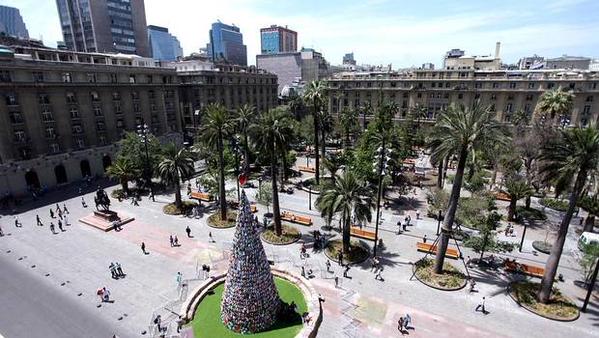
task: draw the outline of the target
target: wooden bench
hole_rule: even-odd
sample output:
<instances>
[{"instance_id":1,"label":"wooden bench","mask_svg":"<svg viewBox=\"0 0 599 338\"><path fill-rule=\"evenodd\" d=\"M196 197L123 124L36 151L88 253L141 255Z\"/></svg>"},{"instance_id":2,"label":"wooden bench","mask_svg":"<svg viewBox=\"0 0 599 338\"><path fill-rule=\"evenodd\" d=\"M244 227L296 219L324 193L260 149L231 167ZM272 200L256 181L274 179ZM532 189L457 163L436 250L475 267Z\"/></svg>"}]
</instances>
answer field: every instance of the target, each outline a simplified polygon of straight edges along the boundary
<instances>
[{"instance_id":1,"label":"wooden bench","mask_svg":"<svg viewBox=\"0 0 599 338\"><path fill-rule=\"evenodd\" d=\"M229 206L230 207L234 209L239 209L239 202L235 201L229 201L227 202ZM257 212L257 205L252 202L250 205L250 211L253 213Z\"/></svg>"},{"instance_id":2,"label":"wooden bench","mask_svg":"<svg viewBox=\"0 0 599 338\"><path fill-rule=\"evenodd\" d=\"M511 198L509 194L503 191L499 191L494 193L495 199L503 201L511 201Z\"/></svg>"},{"instance_id":3,"label":"wooden bench","mask_svg":"<svg viewBox=\"0 0 599 338\"><path fill-rule=\"evenodd\" d=\"M298 166L299 171L303 172L314 173L316 172L314 167L302 166Z\"/></svg>"},{"instance_id":4,"label":"wooden bench","mask_svg":"<svg viewBox=\"0 0 599 338\"><path fill-rule=\"evenodd\" d=\"M213 198L212 194L199 192L192 192L190 196L193 199L195 199L207 202L211 202L213 199Z\"/></svg>"},{"instance_id":5,"label":"wooden bench","mask_svg":"<svg viewBox=\"0 0 599 338\"><path fill-rule=\"evenodd\" d=\"M360 229L359 227L353 226L352 226L350 230L350 235L356 237L374 241L376 236L375 237L375 232L374 232L367 230Z\"/></svg>"},{"instance_id":6,"label":"wooden bench","mask_svg":"<svg viewBox=\"0 0 599 338\"><path fill-rule=\"evenodd\" d=\"M544 274L545 270L544 268L526 264L515 262L517 261L505 261L504 266L505 270L513 272L520 273L534 277L542 278Z\"/></svg>"},{"instance_id":7,"label":"wooden bench","mask_svg":"<svg viewBox=\"0 0 599 338\"><path fill-rule=\"evenodd\" d=\"M283 211L281 214L281 218L282 220L300 224L309 226L313 224L311 218L306 216L296 215L292 213L287 211Z\"/></svg>"},{"instance_id":8,"label":"wooden bench","mask_svg":"<svg viewBox=\"0 0 599 338\"><path fill-rule=\"evenodd\" d=\"M423 252L427 252L432 254L436 254L437 252L437 247L436 245L434 246L431 244L421 242L417 242L417 250ZM445 254L446 257L454 259L459 259L460 255L457 249L451 248L448 247Z\"/></svg>"}]
</instances>

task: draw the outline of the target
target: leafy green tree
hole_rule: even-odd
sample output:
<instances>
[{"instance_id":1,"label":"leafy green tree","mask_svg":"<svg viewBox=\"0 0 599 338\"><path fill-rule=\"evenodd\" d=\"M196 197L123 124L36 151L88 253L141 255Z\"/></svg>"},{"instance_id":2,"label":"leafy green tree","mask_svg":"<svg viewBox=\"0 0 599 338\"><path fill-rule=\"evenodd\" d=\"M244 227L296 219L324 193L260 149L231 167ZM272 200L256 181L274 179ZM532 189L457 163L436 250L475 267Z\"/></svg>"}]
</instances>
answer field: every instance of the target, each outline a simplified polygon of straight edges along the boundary
<instances>
[{"instance_id":1,"label":"leafy green tree","mask_svg":"<svg viewBox=\"0 0 599 338\"><path fill-rule=\"evenodd\" d=\"M342 176L337 176L334 185L327 186L321 193L316 201L317 208L321 212L321 216L326 220L327 224L331 223L333 217L337 214L340 218L342 223L342 232L343 252L346 253L350 251L350 230L352 218L359 222L363 222L370 221L372 217L373 204L371 192L364 183L357 178L352 172L345 170Z\"/></svg>"},{"instance_id":2,"label":"leafy green tree","mask_svg":"<svg viewBox=\"0 0 599 338\"><path fill-rule=\"evenodd\" d=\"M351 144L351 139L356 137L355 136L359 131L358 112L353 109L344 109L341 113L339 120L340 127L342 131L344 138L344 148L347 149Z\"/></svg>"},{"instance_id":3,"label":"leafy green tree","mask_svg":"<svg viewBox=\"0 0 599 338\"><path fill-rule=\"evenodd\" d=\"M583 253L579 260L579 263L582 269L585 284L588 285L592 282L591 278L592 278L593 271L597 262L596 262L599 255L599 246L596 242L591 244L587 244L583 249Z\"/></svg>"},{"instance_id":4,"label":"leafy green tree","mask_svg":"<svg viewBox=\"0 0 599 338\"><path fill-rule=\"evenodd\" d=\"M558 191L563 188L572 186L569 197L568 208L562 219L555 242L552 247L551 252L546 264L544 275L541 282L541 288L538 295L540 302L547 303L550 299L553 284L572 217L578 201L589 175L596 174L599 163L599 129L593 124L586 128L573 128L559 131L559 136L542 146L540 157L541 165L541 173L547 179L555 176L561 184L555 187Z\"/></svg>"},{"instance_id":5,"label":"leafy green tree","mask_svg":"<svg viewBox=\"0 0 599 338\"><path fill-rule=\"evenodd\" d=\"M534 189L527 183L525 179L519 175L514 174L506 177L506 189L510 197L510 203L508 209L508 221L514 221L514 217L516 212L517 201L523 198L530 196L534 193Z\"/></svg>"},{"instance_id":6,"label":"leafy green tree","mask_svg":"<svg viewBox=\"0 0 599 338\"><path fill-rule=\"evenodd\" d=\"M599 199L597 194L593 194L595 195L581 197L578 202L578 206L585 210L588 214L585 220L583 231L586 232L592 232L593 230L596 216L599 215Z\"/></svg>"},{"instance_id":7,"label":"leafy green tree","mask_svg":"<svg viewBox=\"0 0 599 338\"><path fill-rule=\"evenodd\" d=\"M128 182L138 177L140 173L139 169L136 166L130 159L123 157L117 157L116 161L107 169L107 173L110 177L118 179L124 193L129 194Z\"/></svg>"},{"instance_id":8,"label":"leafy green tree","mask_svg":"<svg viewBox=\"0 0 599 338\"><path fill-rule=\"evenodd\" d=\"M239 108L236 115L237 129L238 132L241 136L243 142L242 146L244 154L244 174L247 175L249 174L250 166L250 160L249 137L249 126L253 123L257 116L256 112L255 107L248 104L245 104Z\"/></svg>"},{"instance_id":9,"label":"leafy green tree","mask_svg":"<svg viewBox=\"0 0 599 338\"><path fill-rule=\"evenodd\" d=\"M542 118L549 120L547 124L555 124L560 121L558 120L561 117L565 117L569 116L571 111L574 97L572 93L559 90L551 90L543 93L540 98L537 104L536 110L540 113Z\"/></svg>"},{"instance_id":10,"label":"leafy green tree","mask_svg":"<svg viewBox=\"0 0 599 338\"><path fill-rule=\"evenodd\" d=\"M227 209L225 185L225 158L224 160L225 137L230 134L234 126L234 120L226 108L219 104L209 104L206 109L205 119L201 130L200 135L206 145L217 153L218 157L219 179L219 197L221 220L227 220Z\"/></svg>"},{"instance_id":11,"label":"leafy green tree","mask_svg":"<svg viewBox=\"0 0 599 338\"><path fill-rule=\"evenodd\" d=\"M482 222L477 225L478 234L471 236L464 241L464 245L471 248L476 252L481 254L479 260L482 260L485 252L511 252L515 246L511 243L497 240L496 235L496 230L502 217L497 212L493 211L493 212L486 214L483 218Z\"/></svg>"},{"instance_id":12,"label":"leafy green tree","mask_svg":"<svg viewBox=\"0 0 599 338\"><path fill-rule=\"evenodd\" d=\"M324 104L325 98L326 86L324 82L318 80L310 82L304 94L304 101L310 104L312 107L314 134L313 140L314 144L315 160L315 175L316 185L320 184L320 160L318 152L319 150L319 139L321 122L319 120L319 114Z\"/></svg>"},{"instance_id":13,"label":"leafy green tree","mask_svg":"<svg viewBox=\"0 0 599 338\"><path fill-rule=\"evenodd\" d=\"M155 169L161 157L161 145L157 138L153 134L148 134L147 137L148 142L147 144L149 159L146 157L145 144L144 138L133 132L127 132L119 142L119 149L117 154L117 158L120 157L130 162L137 170L140 174L144 172L147 176L152 177ZM145 171L149 168L149 172ZM144 180L146 177L144 174Z\"/></svg>"},{"instance_id":14,"label":"leafy green tree","mask_svg":"<svg viewBox=\"0 0 599 338\"><path fill-rule=\"evenodd\" d=\"M474 106L470 107L452 105L444 114L440 115L434 128L429 147L432 151L431 155L433 162L437 162L451 154L458 154L458 163L449 202L447 207L435 262L434 272L441 273L443 268L443 264L457 209L463 180L467 157L470 152L493 142L501 143L506 142L508 138L496 120L494 115L488 107L483 107L477 102Z\"/></svg>"},{"instance_id":15,"label":"leafy green tree","mask_svg":"<svg viewBox=\"0 0 599 338\"><path fill-rule=\"evenodd\" d=\"M270 160L272 183L273 205L273 216L275 233L279 236L282 234L277 183L277 168L279 159L286 155L288 142L294 132L291 129L292 124L290 114L283 108L279 107L270 110L261 114L255 124L251 126L251 134L256 146L262 153L267 154Z\"/></svg>"},{"instance_id":16,"label":"leafy green tree","mask_svg":"<svg viewBox=\"0 0 599 338\"><path fill-rule=\"evenodd\" d=\"M261 186L259 188L258 192L257 201L267 207L267 212L270 212L269 208L273 201L273 193L272 184L271 182L265 181L266 182L262 182Z\"/></svg>"},{"instance_id":17,"label":"leafy green tree","mask_svg":"<svg viewBox=\"0 0 599 338\"><path fill-rule=\"evenodd\" d=\"M175 204L179 209L182 204L180 184L182 180L191 177L194 171L194 158L191 152L184 148L179 149L172 143L165 146L163 153L163 158L158 166L158 171L162 179L168 184L172 184L175 189Z\"/></svg>"}]
</instances>

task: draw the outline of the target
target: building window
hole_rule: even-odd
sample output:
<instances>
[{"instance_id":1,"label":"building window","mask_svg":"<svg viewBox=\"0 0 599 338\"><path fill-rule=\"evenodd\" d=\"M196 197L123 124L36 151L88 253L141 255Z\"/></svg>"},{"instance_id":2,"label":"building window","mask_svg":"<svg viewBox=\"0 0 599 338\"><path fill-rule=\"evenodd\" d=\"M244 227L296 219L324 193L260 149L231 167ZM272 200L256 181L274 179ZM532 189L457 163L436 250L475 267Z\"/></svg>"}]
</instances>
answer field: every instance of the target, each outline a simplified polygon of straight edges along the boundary
<instances>
[{"instance_id":1,"label":"building window","mask_svg":"<svg viewBox=\"0 0 599 338\"><path fill-rule=\"evenodd\" d=\"M463 99L463 94L461 93L458 94L458 99L461 99L459 100Z\"/></svg>"},{"instance_id":2,"label":"building window","mask_svg":"<svg viewBox=\"0 0 599 338\"><path fill-rule=\"evenodd\" d=\"M98 141L100 145L105 145L107 144L106 137L107 136L101 135L98 136Z\"/></svg>"},{"instance_id":3,"label":"building window","mask_svg":"<svg viewBox=\"0 0 599 338\"><path fill-rule=\"evenodd\" d=\"M586 101L587 102L593 102L593 96L587 96Z\"/></svg>"},{"instance_id":4,"label":"building window","mask_svg":"<svg viewBox=\"0 0 599 338\"><path fill-rule=\"evenodd\" d=\"M118 119L116 122L116 127L120 129L124 128L124 121L122 119Z\"/></svg>"},{"instance_id":5,"label":"building window","mask_svg":"<svg viewBox=\"0 0 599 338\"><path fill-rule=\"evenodd\" d=\"M136 76L134 74L130 74L129 77L129 83L133 83L132 84L136 83Z\"/></svg>"},{"instance_id":6,"label":"building window","mask_svg":"<svg viewBox=\"0 0 599 338\"><path fill-rule=\"evenodd\" d=\"M506 106L506 112L510 112L509 113L513 112L513 105L512 103L508 103Z\"/></svg>"},{"instance_id":7,"label":"building window","mask_svg":"<svg viewBox=\"0 0 599 338\"><path fill-rule=\"evenodd\" d=\"M88 73L87 76L88 82L91 83L95 83L97 82L97 78L95 73Z\"/></svg>"},{"instance_id":8,"label":"building window","mask_svg":"<svg viewBox=\"0 0 599 338\"><path fill-rule=\"evenodd\" d=\"M531 112L531 104L525 104L524 107L524 112L529 113Z\"/></svg>"},{"instance_id":9,"label":"building window","mask_svg":"<svg viewBox=\"0 0 599 338\"><path fill-rule=\"evenodd\" d=\"M19 104L18 101L18 97L17 95L13 93L10 93L5 95L6 105L10 106L14 106Z\"/></svg>"},{"instance_id":10,"label":"building window","mask_svg":"<svg viewBox=\"0 0 599 338\"><path fill-rule=\"evenodd\" d=\"M70 83L72 82L72 78L71 73L67 72L63 73L62 74L62 79L64 83Z\"/></svg>"},{"instance_id":11,"label":"building window","mask_svg":"<svg viewBox=\"0 0 599 338\"><path fill-rule=\"evenodd\" d=\"M73 126L72 124L72 133L75 134L79 134L83 133L83 131L82 126L78 124L74 124Z\"/></svg>"},{"instance_id":12,"label":"building window","mask_svg":"<svg viewBox=\"0 0 599 338\"><path fill-rule=\"evenodd\" d=\"M132 99L134 100L138 100L139 98L139 92L135 91L132 91L131 94Z\"/></svg>"},{"instance_id":13,"label":"building window","mask_svg":"<svg viewBox=\"0 0 599 338\"><path fill-rule=\"evenodd\" d=\"M55 132L54 127L47 127L45 130L45 137L48 139L55 139L56 137L56 136Z\"/></svg>"},{"instance_id":14,"label":"building window","mask_svg":"<svg viewBox=\"0 0 599 338\"><path fill-rule=\"evenodd\" d=\"M533 99L533 95L529 94L530 95L526 95L525 100L528 101L532 101Z\"/></svg>"},{"instance_id":15,"label":"building window","mask_svg":"<svg viewBox=\"0 0 599 338\"><path fill-rule=\"evenodd\" d=\"M95 92L90 92L91 101L94 102L99 102L100 100L98 93L94 91Z\"/></svg>"},{"instance_id":16,"label":"building window","mask_svg":"<svg viewBox=\"0 0 599 338\"><path fill-rule=\"evenodd\" d=\"M491 112L495 112L496 110L495 104L491 104L490 108L489 108Z\"/></svg>"},{"instance_id":17,"label":"building window","mask_svg":"<svg viewBox=\"0 0 599 338\"><path fill-rule=\"evenodd\" d=\"M113 92L112 95L112 99L116 101L120 100L121 98L121 96L119 92Z\"/></svg>"},{"instance_id":18,"label":"building window","mask_svg":"<svg viewBox=\"0 0 599 338\"><path fill-rule=\"evenodd\" d=\"M481 96L480 93L476 93L475 95L475 99L478 99L476 100L480 99Z\"/></svg>"},{"instance_id":19,"label":"building window","mask_svg":"<svg viewBox=\"0 0 599 338\"><path fill-rule=\"evenodd\" d=\"M96 124L96 130L100 131L104 131L105 129L105 123L102 121L98 121Z\"/></svg>"},{"instance_id":20,"label":"building window","mask_svg":"<svg viewBox=\"0 0 599 338\"><path fill-rule=\"evenodd\" d=\"M553 89L555 87L555 83L548 83L547 86L548 89Z\"/></svg>"},{"instance_id":21,"label":"building window","mask_svg":"<svg viewBox=\"0 0 599 338\"><path fill-rule=\"evenodd\" d=\"M528 84L528 89L534 89L536 88L536 84L532 82L531 82L529 83Z\"/></svg>"},{"instance_id":22,"label":"building window","mask_svg":"<svg viewBox=\"0 0 599 338\"><path fill-rule=\"evenodd\" d=\"M71 119L76 119L80 117L79 114L78 108L74 107L71 107L70 110L70 115Z\"/></svg>"},{"instance_id":23,"label":"building window","mask_svg":"<svg viewBox=\"0 0 599 338\"><path fill-rule=\"evenodd\" d=\"M492 88L496 89L499 88L500 88L500 84L495 82L492 84Z\"/></svg>"},{"instance_id":24,"label":"building window","mask_svg":"<svg viewBox=\"0 0 599 338\"><path fill-rule=\"evenodd\" d=\"M418 93L417 96L417 98L422 98L422 93Z\"/></svg>"},{"instance_id":25,"label":"building window","mask_svg":"<svg viewBox=\"0 0 599 338\"><path fill-rule=\"evenodd\" d=\"M119 101L115 101L113 104L113 108L115 113L118 114L122 113L121 103Z\"/></svg>"},{"instance_id":26,"label":"building window","mask_svg":"<svg viewBox=\"0 0 599 338\"><path fill-rule=\"evenodd\" d=\"M507 100L511 101L514 100L514 96L512 95L508 95Z\"/></svg>"},{"instance_id":27,"label":"building window","mask_svg":"<svg viewBox=\"0 0 599 338\"><path fill-rule=\"evenodd\" d=\"M153 75L147 75L147 83L151 83L149 84L153 83Z\"/></svg>"},{"instance_id":28,"label":"building window","mask_svg":"<svg viewBox=\"0 0 599 338\"><path fill-rule=\"evenodd\" d=\"M77 102L77 100L75 94L72 92L67 92L66 95L66 102L69 104L76 104Z\"/></svg>"},{"instance_id":29,"label":"building window","mask_svg":"<svg viewBox=\"0 0 599 338\"><path fill-rule=\"evenodd\" d=\"M15 132L14 130L14 140L17 142L25 142L26 140L26 135L24 131L20 130L16 130Z\"/></svg>"},{"instance_id":30,"label":"building window","mask_svg":"<svg viewBox=\"0 0 599 338\"><path fill-rule=\"evenodd\" d=\"M10 112L9 113L9 117L12 124L19 124L23 123L23 120L21 112L16 111L12 111Z\"/></svg>"},{"instance_id":31,"label":"building window","mask_svg":"<svg viewBox=\"0 0 599 338\"><path fill-rule=\"evenodd\" d=\"M38 103L41 104L50 104L50 102L49 95L45 94L39 94L38 99Z\"/></svg>"},{"instance_id":32,"label":"building window","mask_svg":"<svg viewBox=\"0 0 599 338\"><path fill-rule=\"evenodd\" d=\"M583 109L583 114L587 115L591 113L590 112L591 106L589 105L585 105Z\"/></svg>"},{"instance_id":33,"label":"building window","mask_svg":"<svg viewBox=\"0 0 599 338\"><path fill-rule=\"evenodd\" d=\"M141 112L140 105L139 103L133 103L133 112L137 113Z\"/></svg>"},{"instance_id":34,"label":"building window","mask_svg":"<svg viewBox=\"0 0 599 338\"><path fill-rule=\"evenodd\" d=\"M85 148L85 143L83 139L84 138L76 138L75 141L77 148L81 149Z\"/></svg>"},{"instance_id":35,"label":"building window","mask_svg":"<svg viewBox=\"0 0 599 338\"><path fill-rule=\"evenodd\" d=\"M490 100L495 101L497 98L496 94L492 94L490 97Z\"/></svg>"},{"instance_id":36,"label":"building window","mask_svg":"<svg viewBox=\"0 0 599 338\"><path fill-rule=\"evenodd\" d=\"M50 111L48 107L45 107L43 111L42 112L42 121L47 122L52 122L54 121L52 112Z\"/></svg>"},{"instance_id":37,"label":"building window","mask_svg":"<svg viewBox=\"0 0 599 338\"><path fill-rule=\"evenodd\" d=\"M11 75L12 74L8 71L0 71L0 82L12 82Z\"/></svg>"},{"instance_id":38,"label":"building window","mask_svg":"<svg viewBox=\"0 0 599 338\"><path fill-rule=\"evenodd\" d=\"M514 89L517 88L517 83L513 82L511 82L509 86L510 89Z\"/></svg>"},{"instance_id":39,"label":"building window","mask_svg":"<svg viewBox=\"0 0 599 338\"><path fill-rule=\"evenodd\" d=\"M94 115L97 117L103 116L103 113L101 107L98 105L94 105L93 107Z\"/></svg>"},{"instance_id":40,"label":"building window","mask_svg":"<svg viewBox=\"0 0 599 338\"><path fill-rule=\"evenodd\" d=\"M149 90L148 92L148 96L150 99L154 99L155 97L155 91L153 90ZM196 92L196 97L199 96L199 92L200 91Z\"/></svg>"},{"instance_id":41,"label":"building window","mask_svg":"<svg viewBox=\"0 0 599 338\"><path fill-rule=\"evenodd\" d=\"M43 72L33 72L33 81L36 82L44 82L44 76Z\"/></svg>"},{"instance_id":42,"label":"building window","mask_svg":"<svg viewBox=\"0 0 599 338\"><path fill-rule=\"evenodd\" d=\"M50 153L56 153L60 152L60 147L58 143L51 143L49 146Z\"/></svg>"},{"instance_id":43,"label":"building window","mask_svg":"<svg viewBox=\"0 0 599 338\"><path fill-rule=\"evenodd\" d=\"M475 84L475 88L477 89L481 89L482 87L482 83L478 82L476 83Z\"/></svg>"},{"instance_id":44,"label":"building window","mask_svg":"<svg viewBox=\"0 0 599 338\"><path fill-rule=\"evenodd\" d=\"M571 90L575 89L575 83L569 83L569 89L573 89Z\"/></svg>"},{"instance_id":45,"label":"building window","mask_svg":"<svg viewBox=\"0 0 599 338\"><path fill-rule=\"evenodd\" d=\"M110 79L111 83L117 83L118 81L118 77L116 73L111 73L110 75Z\"/></svg>"}]
</instances>

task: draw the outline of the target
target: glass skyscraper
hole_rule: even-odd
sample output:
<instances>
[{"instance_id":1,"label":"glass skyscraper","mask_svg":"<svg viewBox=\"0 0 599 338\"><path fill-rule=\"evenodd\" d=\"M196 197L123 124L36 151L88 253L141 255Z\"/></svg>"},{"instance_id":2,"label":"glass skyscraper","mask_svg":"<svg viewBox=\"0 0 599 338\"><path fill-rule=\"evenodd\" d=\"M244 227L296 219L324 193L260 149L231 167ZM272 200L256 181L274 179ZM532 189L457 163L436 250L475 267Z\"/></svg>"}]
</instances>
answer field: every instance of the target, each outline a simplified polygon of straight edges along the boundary
<instances>
[{"instance_id":1,"label":"glass skyscraper","mask_svg":"<svg viewBox=\"0 0 599 338\"><path fill-rule=\"evenodd\" d=\"M261 54L271 54L293 52L297 52L297 32L281 26L272 25L271 27L260 29L261 37Z\"/></svg>"},{"instance_id":2,"label":"glass skyscraper","mask_svg":"<svg viewBox=\"0 0 599 338\"><path fill-rule=\"evenodd\" d=\"M246 66L247 64L247 48L243 43L243 36L238 27L224 24L220 22L212 23L212 28L209 33L210 37L210 43L207 44L207 48L208 56L215 62L221 61Z\"/></svg>"},{"instance_id":3,"label":"glass skyscraper","mask_svg":"<svg viewBox=\"0 0 599 338\"><path fill-rule=\"evenodd\" d=\"M183 52L179 41L176 37L169 33L168 28L152 25L148 25L148 33L149 45L152 52L152 57L157 60L166 61L176 61L178 57L183 57Z\"/></svg>"},{"instance_id":4,"label":"glass skyscraper","mask_svg":"<svg viewBox=\"0 0 599 338\"><path fill-rule=\"evenodd\" d=\"M4 6L0 5L0 31L7 34L7 35L14 36L21 38L29 38L28 31L20 13L19 9L12 7Z\"/></svg>"}]
</instances>

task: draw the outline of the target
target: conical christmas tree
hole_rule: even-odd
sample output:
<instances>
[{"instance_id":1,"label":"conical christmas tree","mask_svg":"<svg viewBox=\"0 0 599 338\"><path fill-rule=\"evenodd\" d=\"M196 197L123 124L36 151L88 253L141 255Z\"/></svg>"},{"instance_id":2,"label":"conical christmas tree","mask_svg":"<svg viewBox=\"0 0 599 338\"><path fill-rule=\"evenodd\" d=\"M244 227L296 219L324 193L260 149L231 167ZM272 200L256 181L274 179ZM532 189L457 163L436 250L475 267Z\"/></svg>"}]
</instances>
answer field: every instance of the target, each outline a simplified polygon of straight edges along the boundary
<instances>
[{"instance_id":1,"label":"conical christmas tree","mask_svg":"<svg viewBox=\"0 0 599 338\"><path fill-rule=\"evenodd\" d=\"M234 331L244 333L253 333L262 331L272 326L277 318L281 304L266 255L254 223L248 200L244 192L242 192L235 236L233 242L233 247L221 305L221 318L226 327Z\"/></svg>"}]
</instances>

